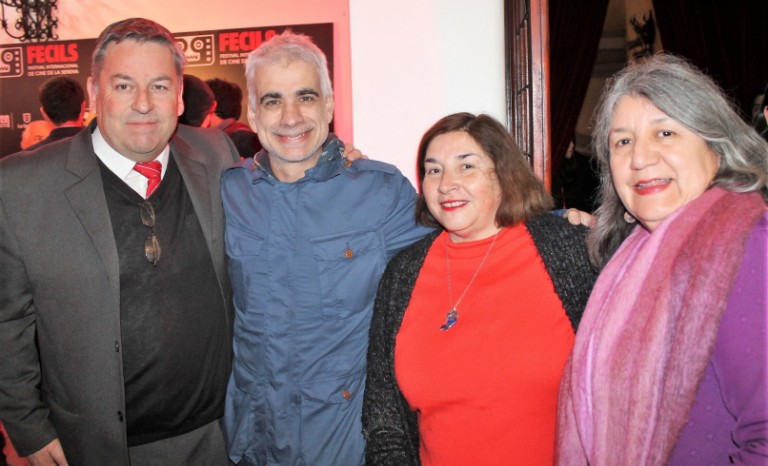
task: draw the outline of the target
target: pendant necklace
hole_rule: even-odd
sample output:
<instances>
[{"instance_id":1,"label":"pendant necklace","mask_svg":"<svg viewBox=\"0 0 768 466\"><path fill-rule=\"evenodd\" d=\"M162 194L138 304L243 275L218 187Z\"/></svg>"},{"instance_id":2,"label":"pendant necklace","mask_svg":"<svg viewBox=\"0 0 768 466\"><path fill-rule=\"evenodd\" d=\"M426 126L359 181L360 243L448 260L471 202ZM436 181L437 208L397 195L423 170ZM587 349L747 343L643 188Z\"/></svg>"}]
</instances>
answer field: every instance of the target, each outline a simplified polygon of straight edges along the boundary
<instances>
[{"instance_id":1,"label":"pendant necklace","mask_svg":"<svg viewBox=\"0 0 768 466\"><path fill-rule=\"evenodd\" d=\"M450 309L446 315L446 320L444 324L440 326L440 330L447 331L456 324L459 316L458 310L457 309L464 296L479 273L491 251L501 230L495 234L495 235L484 256L465 288L456 302ZM452 296L450 266L448 242L448 235L447 233L445 238L446 248L446 267L448 286L448 293L449 305Z\"/></svg>"}]
</instances>

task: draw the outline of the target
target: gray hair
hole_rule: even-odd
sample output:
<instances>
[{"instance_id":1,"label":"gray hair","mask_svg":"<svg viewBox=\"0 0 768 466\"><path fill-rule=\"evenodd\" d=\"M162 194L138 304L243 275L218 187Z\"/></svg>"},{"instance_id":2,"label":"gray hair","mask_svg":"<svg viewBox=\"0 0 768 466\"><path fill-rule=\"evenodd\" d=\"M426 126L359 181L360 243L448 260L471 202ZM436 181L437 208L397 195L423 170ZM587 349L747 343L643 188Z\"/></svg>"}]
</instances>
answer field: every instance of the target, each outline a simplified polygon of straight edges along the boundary
<instances>
[{"instance_id":1,"label":"gray hair","mask_svg":"<svg viewBox=\"0 0 768 466\"><path fill-rule=\"evenodd\" d=\"M103 30L97 41L92 57L92 76L97 82L102 69L107 46L111 43L119 43L125 40L133 40L140 43L151 42L167 46L173 54L177 74L181 82L186 62L186 57L171 32L160 24L144 18L130 18L113 23Z\"/></svg>"},{"instance_id":2,"label":"gray hair","mask_svg":"<svg viewBox=\"0 0 768 466\"><path fill-rule=\"evenodd\" d=\"M590 259L596 267L602 268L635 226L624 221L625 209L614 187L610 167L610 154L609 137L613 115L617 102L624 96L645 98L660 110L702 138L719 159L719 167L712 184L733 192L759 192L768 201L768 144L743 120L719 86L707 75L682 58L662 53L631 64L614 76L604 90L595 114L593 136L593 155L597 160L601 176L599 195L600 206L596 212L597 224L588 239Z\"/></svg>"},{"instance_id":3,"label":"gray hair","mask_svg":"<svg viewBox=\"0 0 768 466\"><path fill-rule=\"evenodd\" d=\"M324 97L333 97L333 91L326 56L308 36L287 30L282 33L273 37L250 53L246 63L246 76L249 107L255 112L258 108L258 96L255 87L255 74L259 68L278 63L289 63L295 60L305 61L314 67L320 79L321 92Z\"/></svg>"}]
</instances>

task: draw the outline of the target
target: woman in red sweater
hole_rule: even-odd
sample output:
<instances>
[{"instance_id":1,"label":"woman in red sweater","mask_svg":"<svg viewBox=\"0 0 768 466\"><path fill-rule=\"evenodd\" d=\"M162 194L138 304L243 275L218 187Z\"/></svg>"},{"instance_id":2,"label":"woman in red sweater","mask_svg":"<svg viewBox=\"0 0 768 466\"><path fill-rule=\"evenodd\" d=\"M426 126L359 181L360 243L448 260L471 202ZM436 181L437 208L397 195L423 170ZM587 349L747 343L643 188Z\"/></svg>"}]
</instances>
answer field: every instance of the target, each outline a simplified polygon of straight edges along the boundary
<instances>
[{"instance_id":1,"label":"woman in red sweater","mask_svg":"<svg viewBox=\"0 0 768 466\"><path fill-rule=\"evenodd\" d=\"M573 344L575 330L595 278L587 259L583 230L550 213L552 200L503 126L487 115L460 113L441 118L423 137L417 154L421 192L416 218L421 224L442 227L393 258L381 279L371 327L363 421L367 441L366 460L368 464L464 464L552 464L558 387L562 371Z\"/></svg>"}]
</instances>

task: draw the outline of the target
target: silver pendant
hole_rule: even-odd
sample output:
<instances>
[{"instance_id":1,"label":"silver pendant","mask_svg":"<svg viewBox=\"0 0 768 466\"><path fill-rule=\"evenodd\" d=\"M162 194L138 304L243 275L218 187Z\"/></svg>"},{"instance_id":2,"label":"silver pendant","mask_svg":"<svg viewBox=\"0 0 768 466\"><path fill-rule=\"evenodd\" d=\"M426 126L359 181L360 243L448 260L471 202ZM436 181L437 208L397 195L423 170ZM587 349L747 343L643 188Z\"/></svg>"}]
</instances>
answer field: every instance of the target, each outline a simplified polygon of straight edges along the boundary
<instances>
[{"instance_id":1,"label":"silver pendant","mask_svg":"<svg viewBox=\"0 0 768 466\"><path fill-rule=\"evenodd\" d=\"M446 315L446 322L440 326L440 330L446 331L455 325L458 319L459 315L456 308L452 308Z\"/></svg>"}]
</instances>

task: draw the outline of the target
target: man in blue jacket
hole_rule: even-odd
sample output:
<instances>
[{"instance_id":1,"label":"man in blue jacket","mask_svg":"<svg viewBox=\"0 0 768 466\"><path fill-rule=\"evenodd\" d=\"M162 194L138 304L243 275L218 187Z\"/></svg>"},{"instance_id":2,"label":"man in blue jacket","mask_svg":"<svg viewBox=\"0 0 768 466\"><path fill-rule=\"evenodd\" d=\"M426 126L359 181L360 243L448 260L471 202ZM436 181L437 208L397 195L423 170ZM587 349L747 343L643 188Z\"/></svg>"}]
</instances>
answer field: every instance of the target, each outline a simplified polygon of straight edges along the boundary
<instances>
[{"instance_id":1,"label":"man in blue jacket","mask_svg":"<svg viewBox=\"0 0 768 466\"><path fill-rule=\"evenodd\" d=\"M325 55L305 36L286 32L274 37L250 54L246 67L249 96L248 119L265 149L224 173L221 189L226 218L226 248L236 307L233 371L227 391L224 427L231 461L243 465L270 464L363 465L364 446L361 418L369 324L378 281L390 257L430 231L414 223L415 192L407 179L392 165L369 160L348 161L343 158L344 144L328 130L334 111L333 95Z\"/></svg>"}]
</instances>

